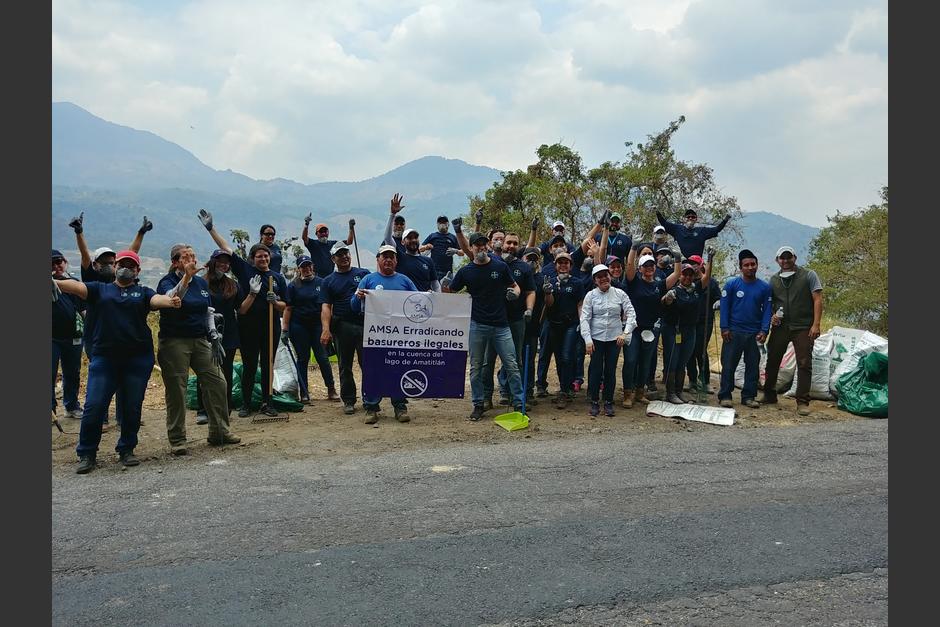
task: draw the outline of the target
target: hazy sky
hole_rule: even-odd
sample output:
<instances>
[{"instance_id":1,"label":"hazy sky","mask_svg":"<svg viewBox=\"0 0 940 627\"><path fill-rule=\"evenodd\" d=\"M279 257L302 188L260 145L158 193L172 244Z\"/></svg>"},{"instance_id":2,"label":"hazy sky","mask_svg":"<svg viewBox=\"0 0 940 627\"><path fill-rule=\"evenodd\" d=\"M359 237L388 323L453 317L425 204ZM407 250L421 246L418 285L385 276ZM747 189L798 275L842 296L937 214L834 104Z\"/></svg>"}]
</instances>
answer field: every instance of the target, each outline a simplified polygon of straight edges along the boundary
<instances>
[{"instance_id":1,"label":"hazy sky","mask_svg":"<svg viewBox=\"0 0 940 627\"><path fill-rule=\"evenodd\" d=\"M688 119L674 141L679 158L710 164L725 193L737 196L743 209L772 211L810 225L825 225L825 215L877 202L880 186L888 184L888 129L887 2L827 0L480 1L292 0L257 2L219 0L132 2L52 0L52 99L70 101L105 119L155 133L186 148L213 168L235 170L255 178L285 177L306 183L369 178L422 155L440 155L505 170L526 167L539 144L560 141L579 150L588 166L624 158L623 141L642 141L682 114Z\"/></svg>"}]
</instances>

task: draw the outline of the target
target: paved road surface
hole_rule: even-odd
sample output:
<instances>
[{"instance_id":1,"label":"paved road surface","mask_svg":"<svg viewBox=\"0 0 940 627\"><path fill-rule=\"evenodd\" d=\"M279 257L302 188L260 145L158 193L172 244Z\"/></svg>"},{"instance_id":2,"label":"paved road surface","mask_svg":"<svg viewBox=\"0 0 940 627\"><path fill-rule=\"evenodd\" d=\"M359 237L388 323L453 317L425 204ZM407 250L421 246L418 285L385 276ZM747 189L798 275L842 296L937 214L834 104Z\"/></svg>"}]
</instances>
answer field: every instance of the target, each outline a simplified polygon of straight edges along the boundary
<instances>
[{"instance_id":1,"label":"paved road surface","mask_svg":"<svg viewBox=\"0 0 940 627\"><path fill-rule=\"evenodd\" d=\"M602 434L546 442L516 438L496 445L471 445L361 457L329 457L300 461L225 455L205 465L186 460L146 464L125 473L108 466L83 477L59 469L53 475L53 624L222 624L226 625L521 624L823 624L882 625L887 623L887 421L861 420L782 428L728 429L614 437Z\"/></svg>"}]
</instances>

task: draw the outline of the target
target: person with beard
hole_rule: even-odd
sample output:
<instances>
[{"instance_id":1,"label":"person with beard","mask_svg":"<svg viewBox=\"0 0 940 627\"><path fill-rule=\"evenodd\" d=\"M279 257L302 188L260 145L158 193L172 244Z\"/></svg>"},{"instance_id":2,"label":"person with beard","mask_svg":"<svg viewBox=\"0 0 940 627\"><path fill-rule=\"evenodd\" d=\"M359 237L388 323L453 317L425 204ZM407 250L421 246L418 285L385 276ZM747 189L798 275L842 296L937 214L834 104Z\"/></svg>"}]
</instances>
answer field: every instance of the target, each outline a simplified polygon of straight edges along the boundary
<instances>
[{"instance_id":1,"label":"person with beard","mask_svg":"<svg viewBox=\"0 0 940 627\"><path fill-rule=\"evenodd\" d=\"M402 244L396 245L397 259L396 271L412 280L419 291L441 291L436 269L432 260L420 254L419 233L414 229L406 229L402 234L401 240Z\"/></svg>"},{"instance_id":2,"label":"person with beard","mask_svg":"<svg viewBox=\"0 0 940 627\"><path fill-rule=\"evenodd\" d=\"M684 222L680 224L667 220L663 214L657 210L656 215L659 222L666 232L673 237L683 256L687 258L693 255L701 256L704 252L706 240L717 236L724 228L730 219L730 215L726 215L717 226L697 225L698 216L696 210L689 207L684 213Z\"/></svg>"},{"instance_id":3,"label":"person with beard","mask_svg":"<svg viewBox=\"0 0 940 627\"><path fill-rule=\"evenodd\" d=\"M527 403L532 404L538 403L535 399L535 384L536 378L535 365L539 347L545 296L543 289L544 278L541 272L541 251L536 247L529 247L524 251L523 258L532 273L532 282L535 296L531 314L526 322L525 343L529 348L528 355L528 365L527 372L528 380L524 382L527 392Z\"/></svg>"},{"instance_id":4,"label":"person with beard","mask_svg":"<svg viewBox=\"0 0 940 627\"><path fill-rule=\"evenodd\" d=\"M759 375L760 354L758 345L765 342L771 322L771 289L769 283L757 278L758 260L750 250L745 249L739 252L739 265L741 276L733 277L726 282L721 292L720 325L722 338L721 361L721 383L718 396L721 407L733 407L732 394L734 387L734 374L743 354L745 367L744 382L741 393L741 403L750 408L759 408L760 404L756 399Z\"/></svg>"},{"instance_id":5,"label":"person with beard","mask_svg":"<svg viewBox=\"0 0 940 627\"><path fill-rule=\"evenodd\" d=\"M137 284L141 261L135 251L125 250L115 254L116 268L114 282L80 282L68 279L61 280L53 279L53 299L69 293L85 300L93 314L94 325L91 330L91 356L88 368L85 404L76 452L80 460L76 473L85 474L94 470L104 421L111 398L119 388L124 391L123 414L120 436L115 447L123 467L139 466L140 461L133 453L137 444L143 400L154 363L153 338L146 320L151 310L181 307L181 298L159 295L151 288Z\"/></svg>"},{"instance_id":6,"label":"person with beard","mask_svg":"<svg viewBox=\"0 0 940 627\"><path fill-rule=\"evenodd\" d=\"M622 219L620 215L616 213L611 213L606 219L606 227L604 230L608 237L604 259L608 255L612 255L620 259L622 263L626 258L633 244L632 237L628 234L620 232ZM594 241L600 243L604 233L599 233L594 235ZM601 224L604 225L604 217L602 217Z\"/></svg>"},{"instance_id":7,"label":"person with beard","mask_svg":"<svg viewBox=\"0 0 940 627\"><path fill-rule=\"evenodd\" d=\"M487 253L487 235L475 232L469 239L473 254L472 262L462 267L449 282L445 277L443 288L444 292L458 292L465 288L471 294L471 319L469 331L469 348L471 397L473 408L469 421L479 421L485 413L484 400L483 370L487 345L492 343L505 369L515 411L521 411L523 404L523 387L504 302L518 300L522 289L513 279L508 265Z\"/></svg>"},{"instance_id":8,"label":"person with beard","mask_svg":"<svg viewBox=\"0 0 940 627\"><path fill-rule=\"evenodd\" d=\"M337 401L341 399L336 391L334 378L330 361L324 346L319 342L323 332L322 319L323 279L316 274L315 264L309 256L301 256L296 260L297 274L287 287L287 306L281 322L281 341L287 345L288 337L294 345L297 369L302 380L302 402L309 402L308 367L312 350L321 374L330 401Z\"/></svg>"},{"instance_id":9,"label":"person with beard","mask_svg":"<svg viewBox=\"0 0 940 627\"><path fill-rule=\"evenodd\" d=\"M321 322L322 332L319 343L325 347L335 339L340 381L340 396L344 406L344 414L349 415L354 414L357 395L357 389L353 374L353 357L357 358L361 372L364 317L364 313L356 313L351 309L350 300L358 288L362 278L369 274L368 270L351 266L349 246L339 241L331 251L331 257L336 269L324 279L321 289L323 303L321 307Z\"/></svg>"},{"instance_id":10,"label":"person with beard","mask_svg":"<svg viewBox=\"0 0 940 627\"><path fill-rule=\"evenodd\" d=\"M274 347L280 340L281 326L279 322L282 312L286 309L287 287L285 277L270 268L270 252L265 244L255 244L248 251L250 263L233 254L231 245L214 228L212 214L203 209L199 212L198 217L220 249L224 250L231 255L232 270L246 296L242 306L243 314L238 317L242 362L242 406L239 412L239 417L251 416L251 396L260 359L262 402L259 411L268 417L277 417L278 413L271 403L271 383L269 335L273 333ZM273 307L273 313L269 315L269 302ZM269 290L268 285L273 280L273 290Z\"/></svg>"},{"instance_id":11,"label":"person with beard","mask_svg":"<svg viewBox=\"0 0 940 627\"><path fill-rule=\"evenodd\" d=\"M809 391L812 378L812 355L814 342L820 336L820 327L823 310L822 285L817 274L813 271L797 265L795 251L790 245L779 248L774 256L781 270L770 278L772 301L771 333L767 345L767 363L763 397L761 402L771 404L777 403L776 385L780 364L789 343L793 343L797 365L796 402L799 415L810 414L809 406L810 400ZM783 308L782 318L776 314Z\"/></svg>"},{"instance_id":12,"label":"person with beard","mask_svg":"<svg viewBox=\"0 0 940 627\"><path fill-rule=\"evenodd\" d=\"M556 407L562 410L573 396L574 364L581 306L585 291L583 283L571 275L572 261L571 256L566 252L560 252L554 255L556 274L554 279L546 279L547 283L542 286L545 296L546 318L548 325L548 346L554 355L559 383L559 390L556 400Z\"/></svg>"},{"instance_id":13,"label":"person with beard","mask_svg":"<svg viewBox=\"0 0 940 627\"><path fill-rule=\"evenodd\" d=\"M430 256L435 267L438 281L453 270L453 255L465 256L465 252L460 247L456 235L448 232L449 226L449 221L447 217L442 215L437 218L437 232L428 234L418 252L431 251Z\"/></svg>"},{"instance_id":14,"label":"person with beard","mask_svg":"<svg viewBox=\"0 0 940 627\"><path fill-rule=\"evenodd\" d=\"M331 251L338 241L329 239L329 227L325 224L317 224L314 228L315 238L309 238L309 225L312 220L312 211L304 219L304 227L302 233L302 241L307 249L317 276L324 278L333 272L335 267L331 257ZM347 245L352 245L355 238L355 219L349 219L348 224L348 234L343 243Z\"/></svg>"},{"instance_id":15,"label":"person with beard","mask_svg":"<svg viewBox=\"0 0 940 627\"><path fill-rule=\"evenodd\" d=\"M714 313L714 305L720 301L721 289L714 277L710 277L706 287L703 282L702 258L694 254L688 261L696 271L695 279L705 294L697 315L696 340L691 359L688 361L687 372L690 383L688 387L689 391L696 392L701 384L699 377L700 372L704 371L707 381L709 370L709 361L704 349L709 342L713 331ZM715 393L706 382L704 391L709 394ZM709 249L710 256L712 251Z\"/></svg>"},{"instance_id":16,"label":"person with beard","mask_svg":"<svg viewBox=\"0 0 940 627\"><path fill-rule=\"evenodd\" d=\"M52 351L51 411L54 417L57 407L55 387L60 361L62 368L63 403L66 417L77 420L82 418L82 410L78 397L80 384L81 357L83 346L82 339L86 306L83 300L72 294L64 294L52 303ZM69 274L67 261L60 251L53 249L51 256L51 273L53 279L62 280L79 281Z\"/></svg>"},{"instance_id":17,"label":"person with beard","mask_svg":"<svg viewBox=\"0 0 940 627\"><path fill-rule=\"evenodd\" d=\"M404 208L403 201L403 196L397 193L393 195L390 204L390 213L382 243L379 245L390 245L398 247L402 245L402 239L406 226L406 221L404 216L400 215L400 211Z\"/></svg>"}]
</instances>

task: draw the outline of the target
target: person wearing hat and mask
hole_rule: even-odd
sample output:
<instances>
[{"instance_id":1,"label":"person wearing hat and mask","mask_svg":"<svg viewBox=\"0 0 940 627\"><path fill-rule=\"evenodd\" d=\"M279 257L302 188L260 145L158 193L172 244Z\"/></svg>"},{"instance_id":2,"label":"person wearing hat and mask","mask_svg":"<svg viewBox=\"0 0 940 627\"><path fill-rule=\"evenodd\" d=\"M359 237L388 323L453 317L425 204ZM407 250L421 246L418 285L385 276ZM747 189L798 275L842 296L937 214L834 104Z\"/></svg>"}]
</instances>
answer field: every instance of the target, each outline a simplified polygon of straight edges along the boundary
<instances>
[{"instance_id":1,"label":"person wearing hat and mask","mask_svg":"<svg viewBox=\"0 0 940 627\"><path fill-rule=\"evenodd\" d=\"M262 403L259 411L268 417L277 417L278 413L271 403L272 396L270 362L273 357L269 351L269 334L273 334L273 344L278 345L281 329L280 318L287 305L287 285L284 276L270 268L270 252L265 244L254 244L248 251L249 262L233 254L231 244L222 237L215 228L211 213L203 209L197 215L219 248L231 254L232 271L246 296L238 319L239 327L240 351L242 359L242 405L239 411L239 417L251 416L251 397L260 360ZM273 289L269 291L269 283L272 283ZM269 302L272 310L269 316Z\"/></svg>"},{"instance_id":2,"label":"person wearing hat and mask","mask_svg":"<svg viewBox=\"0 0 940 627\"><path fill-rule=\"evenodd\" d=\"M700 283L696 283L696 268L690 264L682 264L679 282L662 297L662 321L663 355L666 389L666 402L682 404L687 402L682 393L686 366L695 347L696 327L701 306L706 296ZM703 281L707 284L711 272L712 252L703 276Z\"/></svg>"},{"instance_id":3,"label":"person wearing hat and mask","mask_svg":"<svg viewBox=\"0 0 940 627\"><path fill-rule=\"evenodd\" d=\"M474 233L468 240L473 253L472 262L465 265L455 274L452 281L444 279L442 287L444 292L458 292L466 288L471 297L471 319L469 331L469 346L471 398L473 409L469 417L470 421L479 421L485 414L483 374L487 344L492 344L505 369L514 409L520 412L523 405L523 388L519 366L517 361L505 305L505 301L514 301L520 298L521 288L514 280L508 265L487 253L488 237L481 233Z\"/></svg>"},{"instance_id":4,"label":"person wearing hat and mask","mask_svg":"<svg viewBox=\"0 0 940 627\"><path fill-rule=\"evenodd\" d=\"M695 345L692 355L687 364L687 370L689 385L686 389L695 392L702 383L699 378L700 372L704 371L707 381L710 369L708 357L705 353L705 347L710 341L714 324L714 306L720 301L721 293L721 287L712 275L706 285L703 280L703 261L700 256L694 255L687 259L695 270L695 280L704 294L698 313L696 327ZM704 391L709 394L714 394L714 390L706 382ZM713 249L709 249L709 254L712 255Z\"/></svg>"},{"instance_id":5,"label":"person wearing hat and mask","mask_svg":"<svg viewBox=\"0 0 940 627\"><path fill-rule=\"evenodd\" d=\"M624 273L627 292L635 311L637 324L630 342L624 345L624 363L621 371L623 380L623 407L631 408L634 402L647 403L644 385L648 378L649 370L652 363L652 355L656 350L654 329L661 314L661 300L667 290L672 288L680 277L680 265L677 258L674 264L674 272L664 281L655 281L655 260L651 254L640 255L637 260L638 248L643 245L634 245L628 256Z\"/></svg>"},{"instance_id":6,"label":"person wearing hat and mask","mask_svg":"<svg viewBox=\"0 0 940 627\"><path fill-rule=\"evenodd\" d=\"M782 359L789 343L793 343L797 365L796 403L799 415L808 415L810 399L809 392L812 376L812 355L814 343L819 336L823 310L822 285L817 273L796 264L797 257L792 246L782 246L777 251L775 257L780 269L769 281L772 296L771 309L771 328L767 346L766 378L761 402L770 404L777 403L776 384ZM782 308L783 317L777 315Z\"/></svg>"},{"instance_id":7,"label":"person wearing hat and mask","mask_svg":"<svg viewBox=\"0 0 940 627\"><path fill-rule=\"evenodd\" d=\"M576 356L581 305L586 291L583 282L572 276L572 257L566 252L555 253L554 258L556 274L553 279L548 279L542 287L545 296L546 318L549 328L547 345L554 355L560 388L556 400L556 407L562 410L573 396L574 364Z\"/></svg>"},{"instance_id":8,"label":"person wearing hat and mask","mask_svg":"<svg viewBox=\"0 0 940 627\"><path fill-rule=\"evenodd\" d=\"M287 344L288 338L294 347L298 373L302 380L301 401L310 402L308 372L308 367L312 350L327 391L328 400L339 401L340 397L336 390L331 364L325 348L320 342L323 330L322 323L323 279L316 274L315 264L309 256L301 256L296 261L297 272L294 278L287 286L287 306L281 321L281 342Z\"/></svg>"},{"instance_id":9,"label":"person wearing hat and mask","mask_svg":"<svg viewBox=\"0 0 940 627\"><path fill-rule=\"evenodd\" d=\"M401 244L391 244L396 246L397 260L397 272L411 279L419 291L440 291L440 285L434 263L429 257L420 254L420 239L417 230L409 228L402 233Z\"/></svg>"},{"instance_id":10,"label":"person wearing hat and mask","mask_svg":"<svg viewBox=\"0 0 940 627\"><path fill-rule=\"evenodd\" d=\"M365 301L370 291L381 290L418 291L413 281L405 275L397 272L398 252L394 245L386 244L379 248L376 254L377 264L377 270L363 277L354 293L350 298L350 307L354 313L364 312ZM365 424L375 424L379 416L381 398L363 396L363 405L366 410ZM391 398L396 420L403 423L410 421L407 411L407 397L402 396Z\"/></svg>"},{"instance_id":11,"label":"person wearing hat and mask","mask_svg":"<svg viewBox=\"0 0 940 627\"><path fill-rule=\"evenodd\" d=\"M758 345L765 343L771 320L771 289L768 283L756 277L759 262L751 250L745 249L739 252L739 265L741 276L733 277L727 281L722 289L720 304L720 326L722 338L721 361L721 383L718 397L721 407L733 407L732 394L734 387L734 373L743 354L745 367L744 384L741 393L742 404L750 408L761 407L756 398L758 384L760 355Z\"/></svg>"},{"instance_id":12,"label":"person wearing hat and mask","mask_svg":"<svg viewBox=\"0 0 940 627\"><path fill-rule=\"evenodd\" d=\"M449 232L449 221L447 217L442 215L437 217L437 231L426 236L418 252L430 251L430 258L434 264L438 281L453 270L453 255L464 256L464 252L460 247L455 234Z\"/></svg>"},{"instance_id":13,"label":"person wearing hat and mask","mask_svg":"<svg viewBox=\"0 0 940 627\"><path fill-rule=\"evenodd\" d=\"M312 211L304 219L304 227L302 233L302 241L308 252L318 277L324 278L333 272L335 267L331 257L331 250L338 242L329 238L329 229L327 225L322 223L316 224L314 228L315 238L309 238L309 226L312 219ZM351 246L355 238L355 219L349 219L347 237L343 242L346 246Z\"/></svg>"},{"instance_id":14,"label":"person wearing hat and mask","mask_svg":"<svg viewBox=\"0 0 940 627\"><path fill-rule=\"evenodd\" d=\"M657 210L656 215L659 222L664 228L666 232L674 238L683 256L688 257L692 255L701 256L704 252L706 240L717 236L724 228L730 219L730 215L726 215L717 226L697 225L698 218L696 210L689 207L684 213L684 220L681 224L667 220L663 214Z\"/></svg>"},{"instance_id":15,"label":"person wearing hat and mask","mask_svg":"<svg viewBox=\"0 0 940 627\"><path fill-rule=\"evenodd\" d=\"M363 312L355 313L351 307L351 298L355 293L363 277L369 274L368 270L352 266L349 246L342 242L337 242L331 250L331 257L336 269L323 280L321 288L322 299L321 314L321 331L320 344L325 347L333 340L336 348L340 383L340 397L344 405L344 414L349 415L354 413L358 393L353 374L353 357L357 359L361 372L364 316Z\"/></svg>"},{"instance_id":16,"label":"person wearing hat and mask","mask_svg":"<svg viewBox=\"0 0 940 627\"><path fill-rule=\"evenodd\" d=\"M137 443L143 399L154 364L153 339L147 320L150 310L181 307L181 298L156 294L153 289L135 283L140 271L140 259L134 251L124 250L116 254L115 278L113 282L83 282L53 279L53 297L70 294L86 301L95 321L91 333L92 354L88 367L85 404L76 452L80 460L76 473L84 474L94 470L104 421L111 398L119 388L123 391L123 418L120 426L121 432L115 448L124 467L137 466L140 462L133 454Z\"/></svg>"},{"instance_id":17,"label":"person wearing hat and mask","mask_svg":"<svg viewBox=\"0 0 940 627\"><path fill-rule=\"evenodd\" d=\"M654 251L662 248L669 249L668 238L665 228L661 225L656 225L653 229L653 239Z\"/></svg>"},{"instance_id":18,"label":"person wearing hat and mask","mask_svg":"<svg viewBox=\"0 0 940 627\"><path fill-rule=\"evenodd\" d=\"M599 405L601 381L604 382L604 410L607 417L614 416L613 401L616 384L616 367L621 348L632 338L632 331L636 324L635 312L629 297L624 291L612 286L609 269L605 264L597 264L592 270L592 277L596 287L585 295L580 311L579 330L585 344L587 354L591 356L588 380L588 394L591 401L590 416L598 416L600 409Z\"/></svg>"},{"instance_id":19,"label":"person wearing hat and mask","mask_svg":"<svg viewBox=\"0 0 940 627\"><path fill-rule=\"evenodd\" d=\"M543 265L547 265L553 263L554 251L562 248L571 255L575 250L575 246L565 238L566 230L563 222L559 220L555 220L552 224L552 236L546 241L538 245L543 258ZM530 234L526 247L532 247L536 245L537 230L539 225L540 219L537 217L531 221Z\"/></svg>"},{"instance_id":20,"label":"person wearing hat and mask","mask_svg":"<svg viewBox=\"0 0 940 627\"><path fill-rule=\"evenodd\" d=\"M63 401L66 417L77 420L82 418L82 410L78 397L80 382L81 356L83 346L84 318L86 307L85 301L72 294L64 294L52 303L52 363L51 404L52 414L55 415L57 407L55 387L60 361L62 368L62 379ZM69 274L67 261L60 251L53 249L51 256L51 271L53 279L62 280L79 281Z\"/></svg>"}]
</instances>

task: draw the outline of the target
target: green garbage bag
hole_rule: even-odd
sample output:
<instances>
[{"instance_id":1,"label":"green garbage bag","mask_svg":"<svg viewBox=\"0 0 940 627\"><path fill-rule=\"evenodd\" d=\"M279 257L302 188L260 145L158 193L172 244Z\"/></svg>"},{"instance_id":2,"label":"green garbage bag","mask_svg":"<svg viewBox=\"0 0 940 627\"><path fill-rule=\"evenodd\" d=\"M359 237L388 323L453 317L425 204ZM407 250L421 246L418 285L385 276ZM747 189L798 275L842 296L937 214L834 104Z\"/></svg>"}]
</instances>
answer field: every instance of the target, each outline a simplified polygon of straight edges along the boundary
<instances>
[{"instance_id":1,"label":"green garbage bag","mask_svg":"<svg viewBox=\"0 0 940 627\"><path fill-rule=\"evenodd\" d=\"M835 386L838 393L838 407L853 414L870 417L888 417L888 358L885 354L874 352L861 358L855 369L844 374L837 379Z\"/></svg>"},{"instance_id":2,"label":"green garbage bag","mask_svg":"<svg viewBox=\"0 0 940 627\"><path fill-rule=\"evenodd\" d=\"M272 406L279 411L288 412L301 412L304 404L288 396L280 394L273 394L271 401ZM232 396L230 400L231 408L240 409L242 405L242 395L241 382L242 362L234 362L233 367L233 381ZM190 375L187 382L186 405L188 409L196 410L198 406L196 390L196 375ZM256 410L261 407L261 380L260 367L256 372L254 385L251 398L251 409Z\"/></svg>"}]
</instances>

